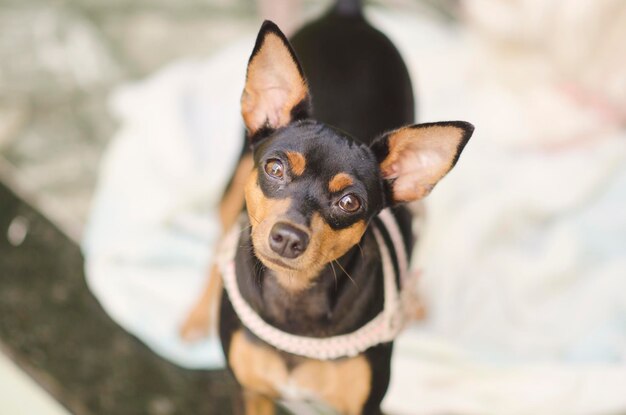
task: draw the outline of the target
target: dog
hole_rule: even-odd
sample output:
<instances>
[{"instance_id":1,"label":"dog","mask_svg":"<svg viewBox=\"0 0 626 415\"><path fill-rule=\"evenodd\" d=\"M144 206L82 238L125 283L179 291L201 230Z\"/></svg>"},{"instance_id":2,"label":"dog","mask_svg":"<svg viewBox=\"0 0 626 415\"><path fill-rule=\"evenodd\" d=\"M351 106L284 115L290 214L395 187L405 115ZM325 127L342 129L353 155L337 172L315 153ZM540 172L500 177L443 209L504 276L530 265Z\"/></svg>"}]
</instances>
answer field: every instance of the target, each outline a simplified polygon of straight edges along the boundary
<instances>
[{"instance_id":1,"label":"dog","mask_svg":"<svg viewBox=\"0 0 626 415\"><path fill-rule=\"evenodd\" d=\"M229 368L242 388L246 414L272 414L277 399L317 401L341 414L381 414L380 405L388 387L393 340L400 330L398 293L414 241L411 230L412 216L406 204L426 197L438 181L452 169L473 132L472 124L458 121L414 125L414 101L408 71L393 44L365 21L358 1L339 1L328 14L300 30L290 42L273 22L263 22L249 60L241 107L250 149L237 170L222 213L224 227L231 228L212 268L213 281L223 281L224 287L219 306L219 333ZM182 331L207 323L207 305L219 287L212 283ZM245 199L245 214L239 216L239 199Z\"/></svg>"}]
</instances>

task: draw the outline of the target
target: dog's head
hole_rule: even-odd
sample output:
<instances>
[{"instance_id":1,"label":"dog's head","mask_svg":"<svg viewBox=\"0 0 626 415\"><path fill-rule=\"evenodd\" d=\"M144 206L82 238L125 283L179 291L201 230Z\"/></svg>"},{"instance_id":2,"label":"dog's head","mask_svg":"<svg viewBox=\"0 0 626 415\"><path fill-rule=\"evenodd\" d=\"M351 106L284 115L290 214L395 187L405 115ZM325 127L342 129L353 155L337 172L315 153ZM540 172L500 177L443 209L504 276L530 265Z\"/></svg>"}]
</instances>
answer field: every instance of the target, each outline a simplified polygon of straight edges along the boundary
<instances>
[{"instance_id":1,"label":"dog's head","mask_svg":"<svg viewBox=\"0 0 626 415\"><path fill-rule=\"evenodd\" d=\"M466 122L449 122L407 126L378 137L368 146L329 126L311 119L310 97L303 71L288 41L275 24L266 21L261 28L248 65L245 88L241 99L242 113L252 148L255 167L245 187L246 206L252 227L252 241L256 255L268 267L284 278L292 288L306 287L325 265L341 256L360 241L370 220L384 208L395 204L417 200L427 195L435 185L454 165L474 128Z\"/></svg>"}]
</instances>

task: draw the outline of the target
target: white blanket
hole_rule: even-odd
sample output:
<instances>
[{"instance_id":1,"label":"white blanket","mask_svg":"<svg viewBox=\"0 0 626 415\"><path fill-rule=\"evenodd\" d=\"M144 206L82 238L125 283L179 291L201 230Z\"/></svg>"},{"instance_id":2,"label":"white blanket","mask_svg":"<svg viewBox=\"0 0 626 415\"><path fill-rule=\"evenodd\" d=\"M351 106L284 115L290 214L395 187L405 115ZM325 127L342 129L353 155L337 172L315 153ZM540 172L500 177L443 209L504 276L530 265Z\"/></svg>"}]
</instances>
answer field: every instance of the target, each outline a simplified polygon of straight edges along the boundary
<instances>
[{"instance_id":1,"label":"white blanket","mask_svg":"<svg viewBox=\"0 0 626 415\"><path fill-rule=\"evenodd\" d=\"M395 42L406 60L415 83L420 121L463 119L475 123L476 132L454 171L429 195L427 224L413 263L423 271L419 287L429 312L426 320L408 330L396 343L390 389L384 409L395 414L592 414L626 412L626 133L616 129L602 129L602 118L568 100L547 76L529 76L518 89L501 80L510 68L502 68L481 41L426 17L368 9L369 18ZM178 340L178 327L206 284L207 265L219 232L216 207L240 151L243 129L239 113L239 98L254 37L248 38L203 62L180 62L139 84L123 88L113 99L113 109L123 122L105 157L84 244L88 284L109 314L121 325L167 359L189 368L220 368L224 362L216 336L191 346ZM557 145L543 136L557 137L589 130L592 138L576 145Z\"/></svg>"}]
</instances>

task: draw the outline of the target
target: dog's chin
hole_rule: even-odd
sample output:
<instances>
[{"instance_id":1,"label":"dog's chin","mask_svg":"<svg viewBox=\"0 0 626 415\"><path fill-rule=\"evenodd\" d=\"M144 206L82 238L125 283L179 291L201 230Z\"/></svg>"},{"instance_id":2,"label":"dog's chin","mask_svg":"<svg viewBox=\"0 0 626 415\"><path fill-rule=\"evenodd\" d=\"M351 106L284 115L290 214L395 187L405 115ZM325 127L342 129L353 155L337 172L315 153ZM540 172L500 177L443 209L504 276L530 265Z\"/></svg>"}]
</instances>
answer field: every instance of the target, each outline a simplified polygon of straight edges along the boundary
<instances>
[{"instance_id":1,"label":"dog's chin","mask_svg":"<svg viewBox=\"0 0 626 415\"><path fill-rule=\"evenodd\" d=\"M281 259L269 256L259 252L257 252L257 256L260 260L266 267L275 271L296 273L301 271L296 267L289 264L285 261Z\"/></svg>"},{"instance_id":2,"label":"dog's chin","mask_svg":"<svg viewBox=\"0 0 626 415\"><path fill-rule=\"evenodd\" d=\"M308 279L313 275L317 273L316 267L301 263L301 261L294 261L279 257L275 255L264 252L261 250L255 249L256 256L263 264L267 268L277 273L289 275L298 278Z\"/></svg>"},{"instance_id":3,"label":"dog's chin","mask_svg":"<svg viewBox=\"0 0 626 415\"><path fill-rule=\"evenodd\" d=\"M288 276L292 279L305 281L309 281L320 271L316 261L312 260L313 256L305 254L295 259L290 259L282 257L272 251L267 244L262 243L266 240L266 236L260 238L253 227L252 238L252 244L255 255L267 269L284 276Z\"/></svg>"},{"instance_id":4,"label":"dog's chin","mask_svg":"<svg viewBox=\"0 0 626 415\"><path fill-rule=\"evenodd\" d=\"M311 267L297 266L290 264L288 259L284 260L276 257L257 252L256 255L259 260L263 263L268 270L272 271L280 284L286 289L292 292L301 292L311 286L312 282L318 274L318 270L312 271Z\"/></svg>"}]
</instances>

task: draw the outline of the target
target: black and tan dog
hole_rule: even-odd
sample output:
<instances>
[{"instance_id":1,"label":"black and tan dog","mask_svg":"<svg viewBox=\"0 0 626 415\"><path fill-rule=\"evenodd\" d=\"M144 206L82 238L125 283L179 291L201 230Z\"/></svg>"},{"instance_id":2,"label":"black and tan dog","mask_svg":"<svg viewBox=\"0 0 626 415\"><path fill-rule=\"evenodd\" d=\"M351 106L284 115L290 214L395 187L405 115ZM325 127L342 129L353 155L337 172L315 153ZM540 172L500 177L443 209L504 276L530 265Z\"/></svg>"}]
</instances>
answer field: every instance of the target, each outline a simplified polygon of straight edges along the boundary
<instances>
[{"instance_id":1,"label":"black and tan dog","mask_svg":"<svg viewBox=\"0 0 626 415\"><path fill-rule=\"evenodd\" d=\"M402 204L423 198L454 165L474 129L466 122L448 122L413 125L414 106L410 78L398 53L386 37L366 23L356 2L339 2L329 14L301 30L293 39L294 49L275 24L267 21L262 25L248 65L241 109L247 129L252 158L243 162L234 179L235 184L248 174L243 191L249 226L243 225L233 263L239 296L259 318L279 331L309 338L328 338L356 331L376 317L385 305L381 253L372 229L377 216L383 209L390 208L402 232L403 249L407 255L412 249L411 214ZM225 293L221 299L219 332L229 367L244 391L246 414L274 413L274 399L295 397L318 400L344 414L378 414L389 381L392 342L383 342L355 355L330 359L316 359L285 351L260 339L242 321L230 293ZM234 222L234 216L226 214L225 223ZM228 197L239 199L235 189ZM215 266L213 273L224 271Z\"/></svg>"}]
</instances>

